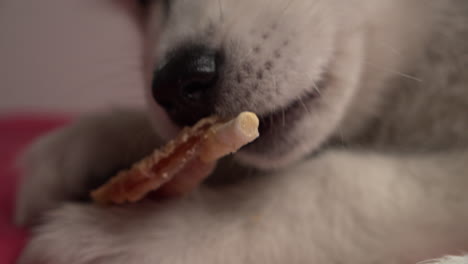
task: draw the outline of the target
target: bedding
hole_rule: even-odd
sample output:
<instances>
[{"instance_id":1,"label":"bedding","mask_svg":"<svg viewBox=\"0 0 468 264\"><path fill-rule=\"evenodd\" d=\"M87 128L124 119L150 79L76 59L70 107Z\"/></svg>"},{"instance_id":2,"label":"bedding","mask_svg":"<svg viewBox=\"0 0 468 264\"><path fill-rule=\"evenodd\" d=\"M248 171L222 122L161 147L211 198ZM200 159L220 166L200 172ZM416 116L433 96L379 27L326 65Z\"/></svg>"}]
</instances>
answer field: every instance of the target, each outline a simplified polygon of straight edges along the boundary
<instances>
[{"instance_id":1,"label":"bedding","mask_svg":"<svg viewBox=\"0 0 468 264\"><path fill-rule=\"evenodd\" d=\"M20 181L20 175L18 170L15 165L16 161L23 149L37 137L49 131L64 125L69 122L69 118L63 116L46 114L42 115L34 114L10 114L6 115L0 115L0 264L13 264L19 254L27 239L28 235L27 230L15 226L13 222L14 214L14 206L16 189Z\"/></svg>"}]
</instances>

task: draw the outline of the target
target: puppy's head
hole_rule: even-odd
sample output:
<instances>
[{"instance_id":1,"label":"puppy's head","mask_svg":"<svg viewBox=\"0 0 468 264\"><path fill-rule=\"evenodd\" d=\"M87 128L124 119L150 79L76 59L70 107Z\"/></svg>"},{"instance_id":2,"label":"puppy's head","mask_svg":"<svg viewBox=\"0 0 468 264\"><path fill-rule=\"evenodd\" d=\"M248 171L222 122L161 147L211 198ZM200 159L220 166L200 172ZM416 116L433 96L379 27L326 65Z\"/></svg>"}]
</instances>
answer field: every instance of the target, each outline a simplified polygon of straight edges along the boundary
<instances>
[{"instance_id":1,"label":"puppy's head","mask_svg":"<svg viewBox=\"0 0 468 264\"><path fill-rule=\"evenodd\" d=\"M294 162L320 146L334 131L341 120L354 93L361 66L359 58L361 50L360 39L344 32L334 0L235 0L170 0L166 1L155 1L149 4L149 33L152 40L153 82L147 94L158 121L157 128L162 136L173 134L174 128L195 123L200 118L213 114L228 118L234 116L243 111L252 111L259 115L261 122L259 139L241 150L237 155L241 159L259 167L278 167Z\"/></svg>"}]
</instances>

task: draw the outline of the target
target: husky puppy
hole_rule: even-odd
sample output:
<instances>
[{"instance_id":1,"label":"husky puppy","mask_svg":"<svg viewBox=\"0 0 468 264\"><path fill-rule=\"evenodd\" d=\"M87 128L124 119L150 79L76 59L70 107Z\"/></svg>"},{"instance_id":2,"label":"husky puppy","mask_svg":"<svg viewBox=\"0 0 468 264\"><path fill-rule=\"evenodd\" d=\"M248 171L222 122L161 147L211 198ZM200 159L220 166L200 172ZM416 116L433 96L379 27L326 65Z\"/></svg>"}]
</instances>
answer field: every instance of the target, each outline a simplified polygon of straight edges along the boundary
<instances>
[{"instance_id":1,"label":"husky puppy","mask_svg":"<svg viewBox=\"0 0 468 264\"><path fill-rule=\"evenodd\" d=\"M21 264L43 263L74 264L109 263L269 263L302 263L405 264L457 254L468 248L468 0L171 0L147 2L148 58L151 62L152 78L147 90L148 110L122 110L88 116L39 140L24 158L26 178L19 195L17 210L17 223L35 225L33 237L19 260ZM192 124L202 117L213 114L228 118L246 110L256 112L261 119L260 138L220 165L208 183L186 197L169 201L144 203L115 208L101 208L86 201L89 190L104 182L109 176L150 152L170 137L182 126ZM448 258L432 261L449 264L468 263L468 258Z\"/></svg>"}]
</instances>

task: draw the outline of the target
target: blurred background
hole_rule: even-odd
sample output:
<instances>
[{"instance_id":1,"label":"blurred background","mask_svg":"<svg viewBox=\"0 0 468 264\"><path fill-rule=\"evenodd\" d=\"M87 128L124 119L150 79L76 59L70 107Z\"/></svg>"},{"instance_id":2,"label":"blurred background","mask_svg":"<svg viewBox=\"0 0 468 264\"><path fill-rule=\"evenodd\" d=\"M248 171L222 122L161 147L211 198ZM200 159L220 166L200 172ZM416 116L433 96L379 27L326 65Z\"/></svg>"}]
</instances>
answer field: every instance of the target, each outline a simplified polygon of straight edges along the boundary
<instances>
[{"instance_id":1,"label":"blurred background","mask_svg":"<svg viewBox=\"0 0 468 264\"><path fill-rule=\"evenodd\" d=\"M0 0L0 114L19 112L59 112L74 113L108 108L112 106L141 105L143 88L141 60L142 52L142 42L136 0Z\"/></svg>"},{"instance_id":2,"label":"blurred background","mask_svg":"<svg viewBox=\"0 0 468 264\"><path fill-rule=\"evenodd\" d=\"M48 132L68 124L76 114L107 109L118 106L138 106L143 104L143 83L142 56L143 44L137 0L0 0L0 203L0 264L14 264L28 238L28 231L18 227L13 223L16 192L22 175L15 165L20 155L34 140Z\"/></svg>"}]
</instances>

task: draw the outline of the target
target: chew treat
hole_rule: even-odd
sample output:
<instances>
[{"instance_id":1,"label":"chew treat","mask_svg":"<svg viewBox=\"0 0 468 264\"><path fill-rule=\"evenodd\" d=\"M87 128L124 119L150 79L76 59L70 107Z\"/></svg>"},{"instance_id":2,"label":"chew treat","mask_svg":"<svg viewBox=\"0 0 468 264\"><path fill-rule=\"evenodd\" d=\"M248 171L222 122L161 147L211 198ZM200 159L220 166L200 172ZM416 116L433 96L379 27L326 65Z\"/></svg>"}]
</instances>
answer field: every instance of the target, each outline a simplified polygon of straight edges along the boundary
<instances>
[{"instance_id":1,"label":"chew treat","mask_svg":"<svg viewBox=\"0 0 468 264\"><path fill-rule=\"evenodd\" d=\"M258 129L259 125L259 121L256 115L250 112L243 112L236 118L227 122L218 124L214 126L210 129L206 138L206 143L201 146L200 159L205 162L215 161L228 154L236 151L246 144L256 139L259 135Z\"/></svg>"},{"instance_id":2,"label":"chew treat","mask_svg":"<svg viewBox=\"0 0 468 264\"><path fill-rule=\"evenodd\" d=\"M122 171L112 178L105 184L90 194L93 200L102 204L122 204L128 202L135 202L141 200L149 193L156 190L165 196L182 195L192 190L212 172L218 159L236 151L259 136L258 130L259 120L255 114L248 112L243 112L234 119L225 122L216 117L210 117L201 120L192 127L184 128L178 136L159 150L154 151L151 155L136 163L128 170Z\"/></svg>"}]
</instances>

